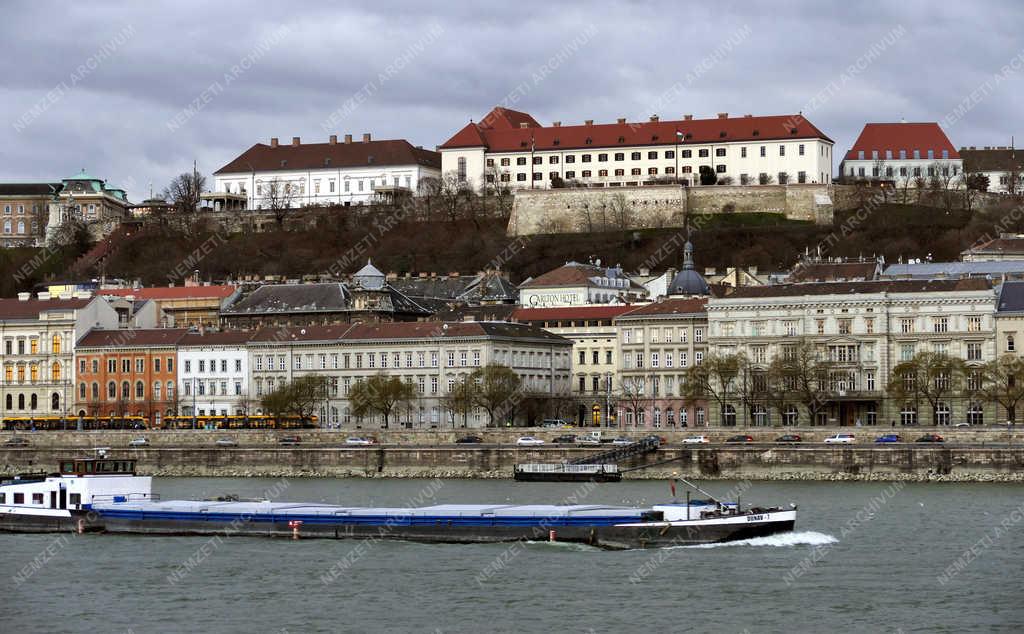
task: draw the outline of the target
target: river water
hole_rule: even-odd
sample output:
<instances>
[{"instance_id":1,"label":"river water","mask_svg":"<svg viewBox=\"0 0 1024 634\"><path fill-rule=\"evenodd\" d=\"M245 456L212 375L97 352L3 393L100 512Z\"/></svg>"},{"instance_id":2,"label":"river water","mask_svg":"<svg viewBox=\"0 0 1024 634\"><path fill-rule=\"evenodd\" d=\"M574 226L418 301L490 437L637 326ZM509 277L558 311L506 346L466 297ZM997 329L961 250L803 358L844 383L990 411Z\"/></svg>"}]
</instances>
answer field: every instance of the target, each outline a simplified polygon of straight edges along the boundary
<instances>
[{"instance_id":1,"label":"river water","mask_svg":"<svg viewBox=\"0 0 1024 634\"><path fill-rule=\"evenodd\" d=\"M764 505L794 502L801 508L795 533L723 545L617 552L546 542L509 545L428 545L394 542L182 537L0 535L1 632L633 632L903 632L1024 631L1024 496L1020 485L778 482L711 482L705 487L720 497L741 493L744 503ZM647 481L592 485L457 480L267 479L166 478L153 482L163 499L208 497L227 493L275 499L377 506L442 503L606 503L638 505L662 502L670 495L667 483Z\"/></svg>"}]
</instances>

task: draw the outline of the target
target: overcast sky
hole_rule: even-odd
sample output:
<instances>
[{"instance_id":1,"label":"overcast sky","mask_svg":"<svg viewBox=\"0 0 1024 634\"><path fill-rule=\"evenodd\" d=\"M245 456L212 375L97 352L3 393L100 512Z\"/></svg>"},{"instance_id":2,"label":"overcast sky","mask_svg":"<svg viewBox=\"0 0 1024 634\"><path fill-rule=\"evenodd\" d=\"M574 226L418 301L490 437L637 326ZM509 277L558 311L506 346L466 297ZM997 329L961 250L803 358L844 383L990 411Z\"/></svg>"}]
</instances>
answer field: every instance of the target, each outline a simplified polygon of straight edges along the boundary
<instances>
[{"instance_id":1,"label":"overcast sky","mask_svg":"<svg viewBox=\"0 0 1024 634\"><path fill-rule=\"evenodd\" d=\"M440 144L471 119L480 120L496 103L528 112L543 123L613 122L617 118L713 116L717 113L787 114L801 111L836 142L837 157L847 150L866 121L941 121L954 145L1008 145L1012 134L1024 145L1021 106L1024 102L1024 9L1022 2L809 2L733 3L554 2L472 3L374 2L344 6L299 2L61 2L7 2L0 31L3 40L2 181L58 180L82 169L128 189L130 200L139 201L197 162L207 176L256 142L300 136L304 142L325 141L330 133L406 139L429 148Z\"/></svg>"}]
</instances>

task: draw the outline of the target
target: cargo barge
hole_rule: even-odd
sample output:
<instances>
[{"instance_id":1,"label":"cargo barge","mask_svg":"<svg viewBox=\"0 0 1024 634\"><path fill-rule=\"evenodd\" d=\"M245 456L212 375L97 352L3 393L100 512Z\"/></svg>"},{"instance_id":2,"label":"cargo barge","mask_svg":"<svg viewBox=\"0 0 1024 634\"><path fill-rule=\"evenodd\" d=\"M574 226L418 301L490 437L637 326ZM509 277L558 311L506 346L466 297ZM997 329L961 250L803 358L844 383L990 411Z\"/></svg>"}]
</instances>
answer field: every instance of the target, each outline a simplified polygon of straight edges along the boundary
<instances>
[{"instance_id":1,"label":"cargo barge","mask_svg":"<svg viewBox=\"0 0 1024 634\"><path fill-rule=\"evenodd\" d=\"M514 480L525 482L619 482L623 478L617 464L568 464L524 463L515 465L513 476Z\"/></svg>"},{"instance_id":2,"label":"cargo barge","mask_svg":"<svg viewBox=\"0 0 1024 634\"><path fill-rule=\"evenodd\" d=\"M796 508L747 508L711 499L662 504L644 508L598 505L562 505L452 504L405 508L377 508L267 501L162 501L151 493L151 477L136 475L134 460L76 459L62 461L58 473L19 476L0 482L0 532L85 532L163 535L204 535L350 539L387 539L437 543L487 543L532 540L576 542L611 549L645 548L731 541L792 531L796 520Z\"/></svg>"}]
</instances>

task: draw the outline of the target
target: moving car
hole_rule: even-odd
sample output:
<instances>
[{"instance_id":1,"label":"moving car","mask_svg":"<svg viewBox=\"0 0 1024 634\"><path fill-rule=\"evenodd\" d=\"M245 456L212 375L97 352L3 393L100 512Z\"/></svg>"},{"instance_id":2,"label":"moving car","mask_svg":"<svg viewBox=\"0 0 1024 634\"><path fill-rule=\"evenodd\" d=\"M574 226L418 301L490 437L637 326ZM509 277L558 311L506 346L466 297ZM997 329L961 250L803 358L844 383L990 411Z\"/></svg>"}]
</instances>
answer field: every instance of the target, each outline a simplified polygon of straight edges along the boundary
<instances>
[{"instance_id":1,"label":"moving car","mask_svg":"<svg viewBox=\"0 0 1024 634\"><path fill-rule=\"evenodd\" d=\"M961 423L957 423L953 426L956 428L968 428L972 426L968 423L964 422L959 422Z\"/></svg>"},{"instance_id":2,"label":"moving car","mask_svg":"<svg viewBox=\"0 0 1024 634\"><path fill-rule=\"evenodd\" d=\"M544 440L531 436L522 436L517 439L516 444L518 446L537 446L545 444Z\"/></svg>"},{"instance_id":3,"label":"moving car","mask_svg":"<svg viewBox=\"0 0 1024 634\"><path fill-rule=\"evenodd\" d=\"M877 443L897 443L902 442L902 438L899 434L893 433L885 434L876 438L874 442Z\"/></svg>"},{"instance_id":4,"label":"moving car","mask_svg":"<svg viewBox=\"0 0 1024 634\"><path fill-rule=\"evenodd\" d=\"M856 442L854 434L846 433L839 433L825 438L823 442L827 444L851 444Z\"/></svg>"},{"instance_id":5,"label":"moving car","mask_svg":"<svg viewBox=\"0 0 1024 634\"><path fill-rule=\"evenodd\" d=\"M555 437L552 442L556 444L575 444L577 439L575 435L570 434L566 434Z\"/></svg>"},{"instance_id":6,"label":"moving car","mask_svg":"<svg viewBox=\"0 0 1024 634\"><path fill-rule=\"evenodd\" d=\"M928 433L916 439L915 442L932 442L939 443L944 442L944 438L938 434L932 433Z\"/></svg>"},{"instance_id":7,"label":"moving car","mask_svg":"<svg viewBox=\"0 0 1024 634\"><path fill-rule=\"evenodd\" d=\"M4 444L4 446L9 447L26 447L30 444L28 440L24 438L20 437L14 437L7 440Z\"/></svg>"},{"instance_id":8,"label":"moving car","mask_svg":"<svg viewBox=\"0 0 1024 634\"><path fill-rule=\"evenodd\" d=\"M682 444L706 444L710 443L709 438L705 435L694 435L685 438L682 440Z\"/></svg>"},{"instance_id":9,"label":"moving car","mask_svg":"<svg viewBox=\"0 0 1024 634\"><path fill-rule=\"evenodd\" d=\"M232 447L237 446L238 443L231 437L224 437L218 438L215 442L215 446L228 447Z\"/></svg>"},{"instance_id":10,"label":"moving car","mask_svg":"<svg viewBox=\"0 0 1024 634\"><path fill-rule=\"evenodd\" d=\"M287 435L280 438L278 442L283 445L296 445L301 443L301 437L297 435Z\"/></svg>"},{"instance_id":11,"label":"moving car","mask_svg":"<svg viewBox=\"0 0 1024 634\"><path fill-rule=\"evenodd\" d=\"M467 436L461 437L455 440L455 444L476 444L483 443L483 437L470 435L471 436Z\"/></svg>"},{"instance_id":12,"label":"moving car","mask_svg":"<svg viewBox=\"0 0 1024 634\"><path fill-rule=\"evenodd\" d=\"M358 446L364 446L371 445L375 444L375 440L370 438L360 437L348 437L345 441L345 445Z\"/></svg>"},{"instance_id":13,"label":"moving car","mask_svg":"<svg viewBox=\"0 0 1024 634\"><path fill-rule=\"evenodd\" d=\"M612 445L617 445L621 446L634 444L637 441L631 438L625 437L618 437L612 440Z\"/></svg>"},{"instance_id":14,"label":"moving car","mask_svg":"<svg viewBox=\"0 0 1024 634\"><path fill-rule=\"evenodd\" d=\"M754 442L753 436L740 434L741 435L735 435L730 437L725 440L726 443L743 443Z\"/></svg>"},{"instance_id":15,"label":"moving car","mask_svg":"<svg viewBox=\"0 0 1024 634\"><path fill-rule=\"evenodd\" d=\"M150 443L146 437L138 437L129 441L128 445L131 447L139 447L148 446Z\"/></svg>"},{"instance_id":16,"label":"moving car","mask_svg":"<svg viewBox=\"0 0 1024 634\"><path fill-rule=\"evenodd\" d=\"M775 439L775 442L780 443L793 443L802 441L802 437L797 434L785 434Z\"/></svg>"}]
</instances>

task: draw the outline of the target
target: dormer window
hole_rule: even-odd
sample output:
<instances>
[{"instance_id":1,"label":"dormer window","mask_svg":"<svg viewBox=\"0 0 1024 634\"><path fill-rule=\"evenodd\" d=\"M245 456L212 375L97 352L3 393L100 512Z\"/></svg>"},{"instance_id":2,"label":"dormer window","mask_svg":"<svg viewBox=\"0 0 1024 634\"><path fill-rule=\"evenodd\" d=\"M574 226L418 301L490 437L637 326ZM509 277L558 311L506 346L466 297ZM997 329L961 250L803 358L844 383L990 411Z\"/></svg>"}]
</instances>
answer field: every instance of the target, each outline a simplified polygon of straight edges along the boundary
<instances>
[{"instance_id":1,"label":"dormer window","mask_svg":"<svg viewBox=\"0 0 1024 634\"><path fill-rule=\"evenodd\" d=\"M685 140L689 140L693 138L693 137L692 133L686 133L685 138Z\"/></svg>"},{"instance_id":2,"label":"dormer window","mask_svg":"<svg viewBox=\"0 0 1024 634\"><path fill-rule=\"evenodd\" d=\"M657 135L652 135L651 140L652 142L657 141L659 140L659 136Z\"/></svg>"},{"instance_id":3,"label":"dormer window","mask_svg":"<svg viewBox=\"0 0 1024 634\"><path fill-rule=\"evenodd\" d=\"M724 131L720 131L720 135L719 133L720 138L725 138L727 135L728 134Z\"/></svg>"},{"instance_id":4,"label":"dormer window","mask_svg":"<svg viewBox=\"0 0 1024 634\"><path fill-rule=\"evenodd\" d=\"M325 158L324 161L324 165L325 167L329 167L331 164L331 158Z\"/></svg>"},{"instance_id":5,"label":"dormer window","mask_svg":"<svg viewBox=\"0 0 1024 634\"><path fill-rule=\"evenodd\" d=\"M553 145L558 146L560 145L560 139L557 138L553 140Z\"/></svg>"},{"instance_id":6,"label":"dormer window","mask_svg":"<svg viewBox=\"0 0 1024 634\"><path fill-rule=\"evenodd\" d=\"M372 155L368 155L367 159L367 163L369 164L373 164L374 162L374 156Z\"/></svg>"},{"instance_id":7,"label":"dormer window","mask_svg":"<svg viewBox=\"0 0 1024 634\"><path fill-rule=\"evenodd\" d=\"M525 147L524 148L527 146L527 142L524 140L525 141L521 141L521 147Z\"/></svg>"},{"instance_id":8,"label":"dormer window","mask_svg":"<svg viewBox=\"0 0 1024 634\"><path fill-rule=\"evenodd\" d=\"M287 165L287 160L285 159L286 160L281 160L280 165L281 168L285 168Z\"/></svg>"},{"instance_id":9,"label":"dormer window","mask_svg":"<svg viewBox=\"0 0 1024 634\"><path fill-rule=\"evenodd\" d=\"M585 141L585 144L589 145L592 144L592 139L588 137Z\"/></svg>"},{"instance_id":10,"label":"dormer window","mask_svg":"<svg viewBox=\"0 0 1024 634\"><path fill-rule=\"evenodd\" d=\"M621 136L617 138L619 143L624 143L625 141L625 140L624 136Z\"/></svg>"},{"instance_id":11,"label":"dormer window","mask_svg":"<svg viewBox=\"0 0 1024 634\"><path fill-rule=\"evenodd\" d=\"M759 130L755 129L756 130L753 130L752 136L757 137L760 135Z\"/></svg>"},{"instance_id":12,"label":"dormer window","mask_svg":"<svg viewBox=\"0 0 1024 634\"><path fill-rule=\"evenodd\" d=\"M791 128L790 132L792 135L796 135L798 133L798 129L796 127L792 127L794 128Z\"/></svg>"}]
</instances>

